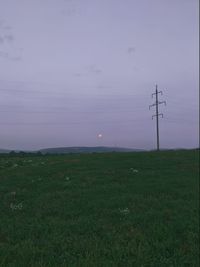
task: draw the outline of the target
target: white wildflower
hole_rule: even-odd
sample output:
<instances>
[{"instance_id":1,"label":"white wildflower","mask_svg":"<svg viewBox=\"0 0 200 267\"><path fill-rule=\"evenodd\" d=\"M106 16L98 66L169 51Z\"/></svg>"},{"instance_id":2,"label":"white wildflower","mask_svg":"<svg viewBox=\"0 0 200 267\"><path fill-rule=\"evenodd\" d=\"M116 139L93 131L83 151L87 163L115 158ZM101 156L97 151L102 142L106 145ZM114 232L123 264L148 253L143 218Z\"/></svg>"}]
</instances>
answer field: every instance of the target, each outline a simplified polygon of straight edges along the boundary
<instances>
[{"instance_id":1,"label":"white wildflower","mask_svg":"<svg viewBox=\"0 0 200 267\"><path fill-rule=\"evenodd\" d=\"M11 203L10 206L11 209L14 210L21 210L23 207L22 201L21 203L15 204Z\"/></svg>"},{"instance_id":2,"label":"white wildflower","mask_svg":"<svg viewBox=\"0 0 200 267\"><path fill-rule=\"evenodd\" d=\"M65 180L69 181L70 179L70 177L65 177Z\"/></svg>"},{"instance_id":3,"label":"white wildflower","mask_svg":"<svg viewBox=\"0 0 200 267\"><path fill-rule=\"evenodd\" d=\"M129 214L130 212L131 211L127 208L123 208L125 209L119 209L120 213L124 214L125 215Z\"/></svg>"},{"instance_id":4,"label":"white wildflower","mask_svg":"<svg viewBox=\"0 0 200 267\"><path fill-rule=\"evenodd\" d=\"M129 169L134 173L138 173L139 171L137 169L131 168Z\"/></svg>"}]
</instances>

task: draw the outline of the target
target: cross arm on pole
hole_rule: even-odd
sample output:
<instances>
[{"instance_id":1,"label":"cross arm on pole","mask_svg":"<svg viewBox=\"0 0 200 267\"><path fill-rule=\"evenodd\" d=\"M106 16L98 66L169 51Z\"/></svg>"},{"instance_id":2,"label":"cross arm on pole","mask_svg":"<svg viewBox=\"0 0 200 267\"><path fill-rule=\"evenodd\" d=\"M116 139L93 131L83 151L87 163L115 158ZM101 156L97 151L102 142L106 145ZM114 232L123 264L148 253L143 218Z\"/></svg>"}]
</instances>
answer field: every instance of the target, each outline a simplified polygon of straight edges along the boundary
<instances>
[{"instance_id":1,"label":"cross arm on pole","mask_svg":"<svg viewBox=\"0 0 200 267\"><path fill-rule=\"evenodd\" d=\"M149 109L150 111L151 107L156 106L156 103L155 103L151 105L149 105Z\"/></svg>"},{"instance_id":2,"label":"cross arm on pole","mask_svg":"<svg viewBox=\"0 0 200 267\"><path fill-rule=\"evenodd\" d=\"M165 104L166 107L166 101L159 101L158 104Z\"/></svg>"},{"instance_id":3,"label":"cross arm on pole","mask_svg":"<svg viewBox=\"0 0 200 267\"><path fill-rule=\"evenodd\" d=\"M152 121L154 117L161 116L163 118L164 117L162 113L161 113L157 115L152 115Z\"/></svg>"},{"instance_id":4,"label":"cross arm on pole","mask_svg":"<svg viewBox=\"0 0 200 267\"><path fill-rule=\"evenodd\" d=\"M156 92L158 93L152 93L152 99L153 97L153 96L160 93L162 96L163 94L163 92L161 91Z\"/></svg>"}]
</instances>

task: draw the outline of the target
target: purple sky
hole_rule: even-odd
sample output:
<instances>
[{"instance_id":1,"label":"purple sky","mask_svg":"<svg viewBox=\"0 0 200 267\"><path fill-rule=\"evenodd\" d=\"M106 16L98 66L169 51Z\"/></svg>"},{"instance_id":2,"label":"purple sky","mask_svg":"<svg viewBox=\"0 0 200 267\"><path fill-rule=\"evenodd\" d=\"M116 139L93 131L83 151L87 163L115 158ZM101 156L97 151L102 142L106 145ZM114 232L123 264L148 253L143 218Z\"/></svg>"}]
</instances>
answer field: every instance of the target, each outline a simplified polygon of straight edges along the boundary
<instances>
[{"instance_id":1,"label":"purple sky","mask_svg":"<svg viewBox=\"0 0 200 267\"><path fill-rule=\"evenodd\" d=\"M164 113L164 118L160 120L160 146L166 148L183 147L190 148L198 146L198 112L199 108L198 51L199 32L198 23L198 0L65 0L0 0L0 148L19 149L35 149L47 147L68 146L93 146L100 145L128 147L150 149L156 146L155 121L150 120L154 110L149 111L148 106L154 102L150 95L155 91L155 84L158 83L158 89L163 91L160 101L167 100L167 106L160 105L160 112ZM102 133L102 138L98 138L98 133Z\"/></svg>"}]
</instances>

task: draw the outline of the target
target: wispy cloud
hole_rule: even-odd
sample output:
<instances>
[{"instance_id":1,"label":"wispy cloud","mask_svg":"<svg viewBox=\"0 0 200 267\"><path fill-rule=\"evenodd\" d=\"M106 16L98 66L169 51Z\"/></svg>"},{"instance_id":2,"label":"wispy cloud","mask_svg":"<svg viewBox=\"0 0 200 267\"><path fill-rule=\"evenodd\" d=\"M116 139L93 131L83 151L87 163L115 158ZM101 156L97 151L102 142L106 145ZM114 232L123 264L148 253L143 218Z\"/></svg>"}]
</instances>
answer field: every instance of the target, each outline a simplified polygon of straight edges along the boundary
<instances>
[{"instance_id":1,"label":"wispy cloud","mask_svg":"<svg viewBox=\"0 0 200 267\"><path fill-rule=\"evenodd\" d=\"M75 15L76 13L76 9L74 8L71 8L67 9L63 9L61 12L62 15L65 16L69 17Z\"/></svg>"},{"instance_id":2,"label":"wispy cloud","mask_svg":"<svg viewBox=\"0 0 200 267\"><path fill-rule=\"evenodd\" d=\"M1 35L0 38L0 45L4 43L4 39Z\"/></svg>"},{"instance_id":3,"label":"wispy cloud","mask_svg":"<svg viewBox=\"0 0 200 267\"><path fill-rule=\"evenodd\" d=\"M22 59L22 57L20 56L12 56L14 57L10 57L8 58L12 61L21 61Z\"/></svg>"},{"instance_id":4,"label":"wispy cloud","mask_svg":"<svg viewBox=\"0 0 200 267\"><path fill-rule=\"evenodd\" d=\"M73 74L73 75L77 77L86 76L91 74L95 75L99 75L102 74L103 71L98 67L94 64L88 66L86 66L84 71L82 72L77 72Z\"/></svg>"},{"instance_id":5,"label":"wispy cloud","mask_svg":"<svg viewBox=\"0 0 200 267\"><path fill-rule=\"evenodd\" d=\"M12 61L19 61L23 58L19 55L14 55L6 51L10 50L11 47L13 52L15 50L17 49L14 47L13 46L15 39L14 35L11 31L12 27L8 26L2 18L0 21L1 36L0 34L0 46L2 46L0 53L0 58ZM19 48L18 51L19 53Z\"/></svg>"},{"instance_id":6,"label":"wispy cloud","mask_svg":"<svg viewBox=\"0 0 200 267\"><path fill-rule=\"evenodd\" d=\"M12 29L13 28L9 25L7 25L3 19L0 19L0 26L1 30L3 30L8 31Z\"/></svg>"},{"instance_id":7,"label":"wispy cloud","mask_svg":"<svg viewBox=\"0 0 200 267\"><path fill-rule=\"evenodd\" d=\"M128 54L132 54L135 53L136 49L135 47L131 46L130 48L129 46L127 50Z\"/></svg>"},{"instance_id":8,"label":"wispy cloud","mask_svg":"<svg viewBox=\"0 0 200 267\"><path fill-rule=\"evenodd\" d=\"M89 72L93 74L97 74L97 75L102 73L102 70L95 65L94 64L87 67L88 72Z\"/></svg>"},{"instance_id":9,"label":"wispy cloud","mask_svg":"<svg viewBox=\"0 0 200 267\"><path fill-rule=\"evenodd\" d=\"M0 58L5 59L12 61L18 61L22 60L22 57L20 56L13 56L9 55L9 53L8 52L0 51Z\"/></svg>"},{"instance_id":10,"label":"wispy cloud","mask_svg":"<svg viewBox=\"0 0 200 267\"><path fill-rule=\"evenodd\" d=\"M0 51L0 57L3 58L8 58L9 56L10 55L6 52Z\"/></svg>"},{"instance_id":11,"label":"wispy cloud","mask_svg":"<svg viewBox=\"0 0 200 267\"><path fill-rule=\"evenodd\" d=\"M74 73L74 76L79 77L83 76L80 74L82 73Z\"/></svg>"},{"instance_id":12,"label":"wispy cloud","mask_svg":"<svg viewBox=\"0 0 200 267\"><path fill-rule=\"evenodd\" d=\"M8 42L13 42L14 40L14 36L11 34L8 34L4 35L4 40Z\"/></svg>"},{"instance_id":13,"label":"wispy cloud","mask_svg":"<svg viewBox=\"0 0 200 267\"><path fill-rule=\"evenodd\" d=\"M10 43L14 41L14 37L13 34L4 34L6 35L1 35L0 38L0 46L1 44Z\"/></svg>"},{"instance_id":14,"label":"wispy cloud","mask_svg":"<svg viewBox=\"0 0 200 267\"><path fill-rule=\"evenodd\" d=\"M80 14L80 6L79 6L77 1L71 0L65 0L63 1L65 5L64 6L62 10L61 9L61 14L64 16L69 17L79 14Z\"/></svg>"}]
</instances>

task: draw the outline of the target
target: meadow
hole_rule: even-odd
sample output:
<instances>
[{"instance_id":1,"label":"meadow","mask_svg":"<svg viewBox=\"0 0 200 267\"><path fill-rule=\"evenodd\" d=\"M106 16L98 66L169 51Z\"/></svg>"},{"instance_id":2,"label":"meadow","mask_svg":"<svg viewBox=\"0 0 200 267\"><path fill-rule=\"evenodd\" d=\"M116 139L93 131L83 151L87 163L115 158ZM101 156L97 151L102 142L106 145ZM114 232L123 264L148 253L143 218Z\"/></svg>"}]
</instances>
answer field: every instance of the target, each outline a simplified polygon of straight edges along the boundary
<instances>
[{"instance_id":1,"label":"meadow","mask_svg":"<svg viewBox=\"0 0 200 267\"><path fill-rule=\"evenodd\" d=\"M127 267L131 266L142 267L195 267L199 266L199 150L179 150L175 151L123 153L69 154L63 155L0 155L0 267L6 267L105 267Z\"/></svg>"}]
</instances>

